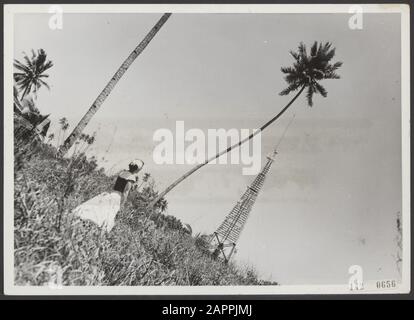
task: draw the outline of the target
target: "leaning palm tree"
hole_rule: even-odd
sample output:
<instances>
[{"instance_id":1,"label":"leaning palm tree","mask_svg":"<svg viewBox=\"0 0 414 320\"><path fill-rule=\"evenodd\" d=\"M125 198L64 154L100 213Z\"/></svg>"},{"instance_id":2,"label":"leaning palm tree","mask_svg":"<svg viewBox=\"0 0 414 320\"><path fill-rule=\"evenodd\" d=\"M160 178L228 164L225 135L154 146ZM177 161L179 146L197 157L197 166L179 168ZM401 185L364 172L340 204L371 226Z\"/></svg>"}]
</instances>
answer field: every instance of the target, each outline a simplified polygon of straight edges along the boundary
<instances>
[{"instance_id":1,"label":"leaning palm tree","mask_svg":"<svg viewBox=\"0 0 414 320\"><path fill-rule=\"evenodd\" d=\"M42 79L47 78L50 76L44 73L53 66L53 62L47 59L47 54L43 49L39 49L36 53L33 49L31 58L26 54L24 54L25 63L20 62L16 58L14 61L14 66L19 72L14 72L14 79L17 85L19 90L23 92L21 93L20 101L24 99L26 95L33 91L35 97L39 88L43 86L50 90L49 85Z\"/></svg>"},{"instance_id":2,"label":"leaning palm tree","mask_svg":"<svg viewBox=\"0 0 414 320\"><path fill-rule=\"evenodd\" d=\"M320 94L325 98L327 95L327 90L318 82L325 79L339 79L339 75L335 72L342 64L342 62L330 63L335 54L335 50L329 42L324 44L315 42L310 49L310 53L308 56L306 46L301 42L297 51L289 51L295 61L292 67L281 67L282 73L286 74L285 79L289 87L280 92L280 95L288 95L289 93L297 91L295 95L283 109L276 115L246 138L233 145L226 149L207 159L202 163L196 166L191 169L170 185L163 191L150 203L149 207L152 207L170 191L182 181L205 165L212 161L229 152L233 149L252 139L256 135L262 131L279 118L293 103L301 94L307 88L306 98L309 106L313 106L313 94Z\"/></svg>"},{"instance_id":3,"label":"leaning palm tree","mask_svg":"<svg viewBox=\"0 0 414 320\"><path fill-rule=\"evenodd\" d=\"M57 139L56 146L57 147L59 146L61 139L62 141L61 136L63 130L63 138L64 140L64 135L66 131L69 127L69 125L68 121L66 117L62 117L59 121L60 126Z\"/></svg>"},{"instance_id":4,"label":"leaning palm tree","mask_svg":"<svg viewBox=\"0 0 414 320\"><path fill-rule=\"evenodd\" d=\"M122 64L108 83L98 96L89 109L59 149L58 154L60 156L64 156L78 138L93 116L101 106L109 94L111 93L115 86L127 70L139 55L140 55L160 29L168 19L172 13L165 13L145 37Z\"/></svg>"}]
</instances>

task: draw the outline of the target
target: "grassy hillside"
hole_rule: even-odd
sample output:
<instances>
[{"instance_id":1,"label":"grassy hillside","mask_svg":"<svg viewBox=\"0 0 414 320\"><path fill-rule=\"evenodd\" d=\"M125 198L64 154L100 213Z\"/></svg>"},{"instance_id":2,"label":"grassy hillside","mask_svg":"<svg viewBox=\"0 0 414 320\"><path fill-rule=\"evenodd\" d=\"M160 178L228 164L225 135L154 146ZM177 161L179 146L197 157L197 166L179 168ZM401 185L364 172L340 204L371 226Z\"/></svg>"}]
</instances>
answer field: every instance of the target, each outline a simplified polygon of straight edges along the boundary
<instances>
[{"instance_id":1,"label":"grassy hillside","mask_svg":"<svg viewBox=\"0 0 414 320\"><path fill-rule=\"evenodd\" d=\"M115 227L109 234L93 224L79 219L71 214L71 210L84 201L104 191L111 190L115 177L108 177L103 170L98 168L95 159L88 159L82 154L66 159L55 159L55 148L46 144L21 141L15 142L14 231L15 285L44 285L55 283L66 285L241 285L277 284L259 280L255 271L250 268L241 269L232 263L226 265L214 259L206 248L205 236L192 236L185 232L180 221L172 216L167 216L162 213L166 205L166 201L150 212L144 209L149 201L156 193L152 179L146 179L141 192L133 191L125 208L118 213Z\"/></svg>"}]
</instances>

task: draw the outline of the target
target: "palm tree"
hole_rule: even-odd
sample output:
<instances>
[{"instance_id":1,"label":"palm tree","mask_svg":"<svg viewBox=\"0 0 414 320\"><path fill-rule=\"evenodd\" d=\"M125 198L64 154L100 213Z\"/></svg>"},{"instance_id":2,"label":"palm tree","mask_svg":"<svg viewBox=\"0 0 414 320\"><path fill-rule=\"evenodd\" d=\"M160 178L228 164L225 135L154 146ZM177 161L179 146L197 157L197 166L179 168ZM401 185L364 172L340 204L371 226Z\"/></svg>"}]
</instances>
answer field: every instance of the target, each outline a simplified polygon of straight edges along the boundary
<instances>
[{"instance_id":1,"label":"palm tree","mask_svg":"<svg viewBox=\"0 0 414 320\"><path fill-rule=\"evenodd\" d=\"M60 127L56 144L57 144L56 146L57 148L60 143L62 130L65 131L69 126L68 121L66 117L62 117L59 121Z\"/></svg>"},{"instance_id":2,"label":"palm tree","mask_svg":"<svg viewBox=\"0 0 414 320\"><path fill-rule=\"evenodd\" d=\"M58 154L60 156L64 156L78 138L93 116L101 106L109 94L111 93L115 86L136 58L140 55L171 15L171 13L165 13L140 43L131 53L123 63L105 87L98 96L89 109L59 149Z\"/></svg>"},{"instance_id":3,"label":"palm tree","mask_svg":"<svg viewBox=\"0 0 414 320\"><path fill-rule=\"evenodd\" d=\"M39 49L36 53L33 49L31 57L24 53L24 57L25 63L20 62L16 58L14 61L14 66L19 72L14 72L14 79L17 85L19 90L22 91L21 100L28 94L33 90L34 94L36 95L39 88L43 86L50 90L49 85L42 79L47 78L50 76L44 73L53 66L53 62L47 59L47 54L43 49Z\"/></svg>"},{"instance_id":4,"label":"palm tree","mask_svg":"<svg viewBox=\"0 0 414 320\"><path fill-rule=\"evenodd\" d=\"M47 142L49 143L47 144L51 144L51 142L54 138L55 135L52 133L50 135L49 133L48 140Z\"/></svg>"},{"instance_id":5,"label":"palm tree","mask_svg":"<svg viewBox=\"0 0 414 320\"><path fill-rule=\"evenodd\" d=\"M324 44L315 41L310 50L310 55L307 54L306 46L301 42L297 51L289 51L295 61L292 67L281 67L282 73L286 74L285 79L289 87L280 92L280 95L288 95L289 93L297 91L295 95L281 111L249 136L226 149L207 159L202 163L196 166L191 169L170 185L162 192L158 194L156 198L150 203L149 207L152 207L170 191L182 181L208 163L226 153L248 141L275 121L286 111L301 94L307 88L307 101L309 106L313 106L313 95L318 93L325 97L327 96L327 90L318 82L325 79L338 79L340 78L336 71L342 64L342 62L330 63L335 54L335 48L332 48L332 44L328 42Z\"/></svg>"},{"instance_id":6,"label":"palm tree","mask_svg":"<svg viewBox=\"0 0 414 320\"><path fill-rule=\"evenodd\" d=\"M63 135L62 140L66 139L65 138L66 131L67 131L69 127L69 123L67 122L62 125L62 129Z\"/></svg>"}]
</instances>

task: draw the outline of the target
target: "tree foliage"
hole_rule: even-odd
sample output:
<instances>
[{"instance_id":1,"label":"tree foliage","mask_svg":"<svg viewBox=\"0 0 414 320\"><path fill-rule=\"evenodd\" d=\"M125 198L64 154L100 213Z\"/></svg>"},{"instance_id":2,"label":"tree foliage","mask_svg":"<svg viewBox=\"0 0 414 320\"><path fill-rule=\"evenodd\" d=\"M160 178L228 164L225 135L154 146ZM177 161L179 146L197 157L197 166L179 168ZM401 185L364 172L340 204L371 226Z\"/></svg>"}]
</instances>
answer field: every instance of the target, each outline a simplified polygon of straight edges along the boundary
<instances>
[{"instance_id":1,"label":"tree foliage","mask_svg":"<svg viewBox=\"0 0 414 320\"><path fill-rule=\"evenodd\" d=\"M307 87L307 93L306 95L309 107L313 105L313 94L319 94L326 98L327 94L327 91L319 82L324 79L339 79L340 77L336 72L337 69L342 66L342 62L331 63L331 61L335 55L335 48L332 48L332 44L328 42L324 44L315 41L308 54L306 46L301 42L297 50L298 51L289 51L295 61L292 67L282 67L281 69L282 73L286 74L284 78L288 85L288 87L281 91L279 95L286 95L303 87Z\"/></svg>"},{"instance_id":2,"label":"tree foliage","mask_svg":"<svg viewBox=\"0 0 414 320\"><path fill-rule=\"evenodd\" d=\"M49 77L49 75L44 73L53 66L53 62L47 59L47 54L43 49L39 49L36 53L33 49L31 57L24 53L24 63L16 59L14 61L14 67L19 71L14 73L14 79L17 85L18 89L22 92L21 99L22 99L28 94L32 92L36 95L39 88L43 86L50 90L49 86L44 79Z\"/></svg>"}]
</instances>

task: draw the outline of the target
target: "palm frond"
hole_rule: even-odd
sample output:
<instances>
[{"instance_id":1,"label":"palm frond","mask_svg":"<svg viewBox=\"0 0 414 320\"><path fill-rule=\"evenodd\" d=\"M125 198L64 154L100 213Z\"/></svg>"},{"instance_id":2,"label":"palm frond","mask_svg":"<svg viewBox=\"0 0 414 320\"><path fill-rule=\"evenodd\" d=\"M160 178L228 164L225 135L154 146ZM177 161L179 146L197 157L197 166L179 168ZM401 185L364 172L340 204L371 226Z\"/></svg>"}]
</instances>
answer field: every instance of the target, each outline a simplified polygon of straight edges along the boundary
<instances>
[{"instance_id":1,"label":"palm frond","mask_svg":"<svg viewBox=\"0 0 414 320\"><path fill-rule=\"evenodd\" d=\"M315 41L311 48L311 56L316 56L318 48L318 43Z\"/></svg>"},{"instance_id":2,"label":"palm frond","mask_svg":"<svg viewBox=\"0 0 414 320\"><path fill-rule=\"evenodd\" d=\"M40 79L38 81L39 85L40 84L47 88L49 90L50 90L50 86L44 81Z\"/></svg>"},{"instance_id":3,"label":"palm frond","mask_svg":"<svg viewBox=\"0 0 414 320\"><path fill-rule=\"evenodd\" d=\"M24 55L23 59L25 60L28 67L28 68L33 69L33 57L31 60L25 52Z\"/></svg>"},{"instance_id":4,"label":"palm frond","mask_svg":"<svg viewBox=\"0 0 414 320\"><path fill-rule=\"evenodd\" d=\"M312 107L313 105L313 100L314 88L312 86L308 86L307 94L306 95L307 101L309 106Z\"/></svg>"},{"instance_id":5,"label":"palm frond","mask_svg":"<svg viewBox=\"0 0 414 320\"><path fill-rule=\"evenodd\" d=\"M299 54L291 50L290 53L295 60L298 61L300 57Z\"/></svg>"},{"instance_id":6,"label":"palm frond","mask_svg":"<svg viewBox=\"0 0 414 320\"><path fill-rule=\"evenodd\" d=\"M285 89L280 92L279 95L288 95L289 93L294 91L298 89L299 88L299 84L297 83L293 83L291 84Z\"/></svg>"},{"instance_id":7,"label":"palm frond","mask_svg":"<svg viewBox=\"0 0 414 320\"><path fill-rule=\"evenodd\" d=\"M306 47L303 42L300 42L299 46L298 47L298 53L301 58L303 57L307 57L307 52Z\"/></svg>"},{"instance_id":8,"label":"palm frond","mask_svg":"<svg viewBox=\"0 0 414 320\"><path fill-rule=\"evenodd\" d=\"M281 70L282 73L295 73L295 69L291 67L282 67Z\"/></svg>"},{"instance_id":9,"label":"palm frond","mask_svg":"<svg viewBox=\"0 0 414 320\"><path fill-rule=\"evenodd\" d=\"M340 79L340 77L337 73L333 72L329 72L325 74L325 79Z\"/></svg>"},{"instance_id":10,"label":"palm frond","mask_svg":"<svg viewBox=\"0 0 414 320\"><path fill-rule=\"evenodd\" d=\"M325 88L317 82L315 82L314 85L315 88L317 93L321 94L323 97L327 97L327 92Z\"/></svg>"},{"instance_id":11,"label":"palm frond","mask_svg":"<svg viewBox=\"0 0 414 320\"><path fill-rule=\"evenodd\" d=\"M30 73L31 71L30 67L27 66L21 63L20 61L16 60L14 62L14 67L19 70L27 73Z\"/></svg>"}]
</instances>

